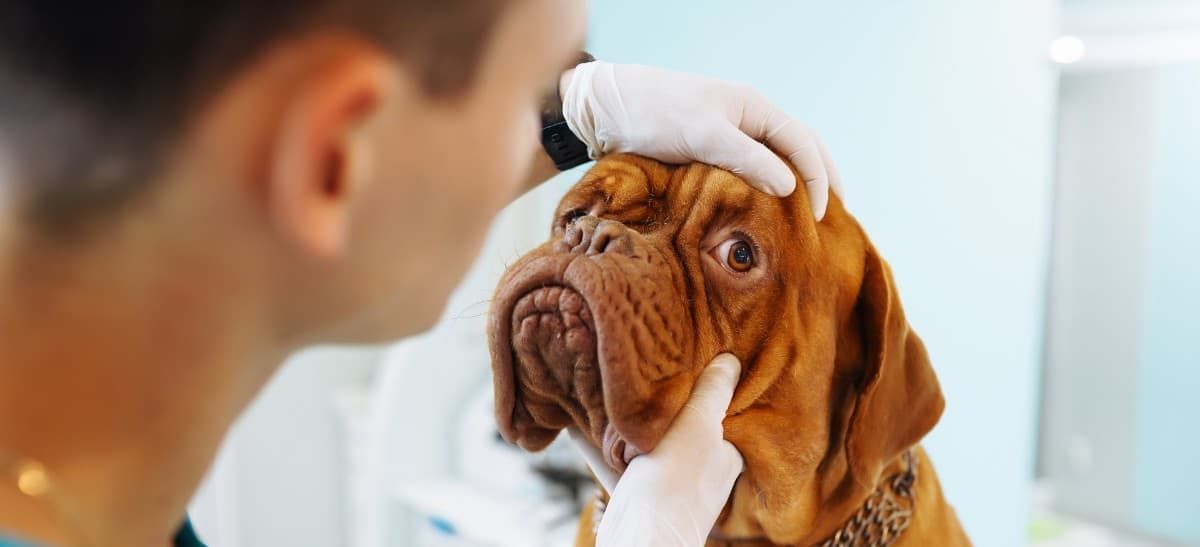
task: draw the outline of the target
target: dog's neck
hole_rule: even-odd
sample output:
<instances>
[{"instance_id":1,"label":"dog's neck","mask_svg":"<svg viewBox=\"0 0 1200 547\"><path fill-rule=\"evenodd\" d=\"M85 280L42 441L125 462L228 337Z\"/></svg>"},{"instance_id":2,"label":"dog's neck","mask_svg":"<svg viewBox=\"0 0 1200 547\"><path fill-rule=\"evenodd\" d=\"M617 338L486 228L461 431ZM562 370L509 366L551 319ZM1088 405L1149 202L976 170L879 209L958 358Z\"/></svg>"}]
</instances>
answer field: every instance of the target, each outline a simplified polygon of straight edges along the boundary
<instances>
[{"instance_id":1,"label":"dog's neck","mask_svg":"<svg viewBox=\"0 0 1200 547\"><path fill-rule=\"evenodd\" d=\"M887 547L893 545L908 527L913 516L915 487L918 476L918 463L916 452L911 449L902 455L902 468L897 472L881 479L880 483L851 516L844 520L844 524L824 540L817 543L820 547ZM706 547L745 547L773 545L765 536L746 538L727 537L714 529Z\"/></svg>"},{"instance_id":2,"label":"dog's neck","mask_svg":"<svg viewBox=\"0 0 1200 547\"><path fill-rule=\"evenodd\" d=\"M912 519L915 506L915 489L918 478L918 456L911 448L902 455L904 467L901 471L883 480L848 521L826 540L820 543L821 547L879 546L884 547L893 545L907 529Z\"/></svg>"},{"instance_id":3,"label":"dog's neck","mask_svg":"<svg viewBox=\"0 0 1200 547\"><path fill-rule=\"evenodd\" d=\"M825 547L881 547L897 545L920 545L919 531L909 529L934 530L945 528L948 535L938 537L956 537L961 531L949 508L942 496L940 486L922 449L915 447L907 451L888 466L874 490L855 505L841 504L836 508L828 508L840 516L830 515L830 519L836 518L837 528L831 531L814 531L814 540L799 544ZM755 537L727 537L715 530L705 547L772 547L777 546L763 535Z\"/></svg>"}]
</instances>

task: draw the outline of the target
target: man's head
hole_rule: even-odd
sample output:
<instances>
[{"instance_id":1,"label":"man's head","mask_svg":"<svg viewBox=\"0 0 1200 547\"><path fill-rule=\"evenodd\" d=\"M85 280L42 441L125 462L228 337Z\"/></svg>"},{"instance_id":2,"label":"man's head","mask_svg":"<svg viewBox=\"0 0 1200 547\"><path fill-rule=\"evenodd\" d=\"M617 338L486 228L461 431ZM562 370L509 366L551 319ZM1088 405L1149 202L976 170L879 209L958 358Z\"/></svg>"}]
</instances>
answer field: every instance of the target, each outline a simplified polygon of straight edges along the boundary
<instances>
[{"instance_id":1,"label":"man's head","mask_svg":"<svg viewBox=\"0 0 1200 547\"><path fill-rule=\"evenodd\" d=\"M727 171L704 165L673 167L629 155L603 158L560 202L550 240L515 262L500 281L493 304L490 327L498 423L505 438L533 451L545 446L565 427L579 427L618 471L631 456L653 450L689 396L704 364L720 353L731 352L743 362L742 375L724 424L726 436L745 457L747 468L719 525L733 538L766 535L779 544L813 544L842 522L838 503L873 490L883 467L931 429L942 411L942 396L921 342L909 329L888 269L856 221L834 198L823 221L815 222L803 191L781 200L756 191Z\"/></svg>"},{"instance_id":2,"label":"man's head","mask_svg":"<svg viewBox=\"0 0 1200 547\"><path fill-rule=\"evenodd\" d=\"M583 3L552 0L349 0L164 2L130 1L89 5L20 0L0 5L0 196L10 233L3 247L6 261L44 253L69 260L101 247L110 262L157 261L188 254L191 269L161 272L200 285L219 280L269 306L282 334L303 341L381 340L396 337L428 326L474 255L491 217L514 193L535 147L536 99L577 53L583 30Z\"/></svg>"}]
</instances>

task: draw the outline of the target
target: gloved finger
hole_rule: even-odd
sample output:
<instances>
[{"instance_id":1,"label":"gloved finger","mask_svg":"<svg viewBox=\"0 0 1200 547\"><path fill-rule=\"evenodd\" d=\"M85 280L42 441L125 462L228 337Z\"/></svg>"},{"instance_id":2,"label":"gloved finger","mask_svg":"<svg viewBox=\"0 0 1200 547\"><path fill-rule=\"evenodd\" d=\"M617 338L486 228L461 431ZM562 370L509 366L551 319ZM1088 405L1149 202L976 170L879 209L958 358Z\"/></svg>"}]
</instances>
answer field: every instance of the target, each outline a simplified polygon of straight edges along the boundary
<instances>
[{"instance_id":1,"label":"gloved finger","mask_svg":"<svg viewBox=\"0 0 1200 547\"><path fill-rule=\"evenodd\" d=\"M842 179L838 170L829 153L826 144L818 137L817 142L824 165L829 178L830 187L834 194L844 201L845 197Z\"/></svg>"},{"instance_id":2,"label":"gloved finger","mask_svg":"<svg viewBox=\"0 0 1200 547\"><path fill-rule=\"evenodd\" d=\"M766 146L734 127L728 125L727 129L718 130L703 141L696 151L697 160L725 169L744 178L751 186L770 195L783 197L789 195L794 191L796 184L796 177L783 161Z\"/></svg>"},{"instance_id":3,"label":"gloved finger","mask_svg":"<svg viewBox=\"0 0 1200 547\"><path fill-rule=\"evenodd\" d=\"M704 543L744 468L743 457L731 443L721 440L714 445L690 446L691 452L702 450L705 456L703 463L692 465L678 458L648 464L645 458L635 458L610 499L598 526L597 547L619 546L623 547L700 546Z\"/></svg>"},{"instance_id":4,"label":"gloved finger","mask_svg":"<svg viewBox=\"0 0 1200 547\"><path fill-rule=\"evenodd\" d=\"M706 423L720 423L726 414L740 375L741 365L739 360L731 354L725 353L715 357L701 374L695 385L693 392L686 406L697 416Z\"/></svg>"},{"instance_id":5,"label":"gloved finger","mask_svg":"<svg viewBox=\"0 0 1200 547\"><path fill-rule=\"evenodd\" d=\"M595 543L595 547L690 547L703 545L708 532L696 530L695 520L690 518L682 519L661 507L661 500L657 505L655 499L645 499L629 496L619 496L609 501L598 524Z\"/></svg>"},{"instance_id":6,"label":"gloved finger","mask_svg":"<svg viewBox=\"0 0 1200 547\"><path fill-rule=\"evenodd\" d=\"M727 499L737 479L743 472L745 467L744 458L734 445L727 440L722 439L720 443L711 456L711 476L705 479L711 479L702 484L698 485L702 491L702 495L716 499ZM706 487L712 489L710 493L704 491Z\"/></svg>"},{"instance_id":7,"label":"gloved finger","mask_svg":"<svg viewBox=\"0 0 1200 547\"><path fill-rule=\"evenodd\" d=\"M815 218L819 221L823 218L827 208L830 180L826 165L822 157L819 141L813 132L798 122L788 119L785 123L777 127L767 138L767 144L785 156L796 168L804 182Z\"/></svg>"},{"instance_id":8,"label":"gloved finger","mask_svg":"<svg viewBox=\"0 0 1200 547\"><path fill-rule=\"evenodd\" d=\"M617 483L617 475L605 461L601 453L580 430L574 427L567 428L568 437L577 450L585 460L592 473L601 484L607 493L612 493Z\"/></svg>"},{"instance_id":9,"label":"gloved finger","mask_svg":"<svg viewBox=\"0 0 1200 547\"><path fill-rule=\"evenodd\" d=\"M826 212L831 177L819 144L819 140L811 129L796 121L758 92L750 90L742 94L743 109L739 128L751 137L764 142L772 149L788 158L804 181L814 215L819 222Z\"/></svg>"}]
</instances>

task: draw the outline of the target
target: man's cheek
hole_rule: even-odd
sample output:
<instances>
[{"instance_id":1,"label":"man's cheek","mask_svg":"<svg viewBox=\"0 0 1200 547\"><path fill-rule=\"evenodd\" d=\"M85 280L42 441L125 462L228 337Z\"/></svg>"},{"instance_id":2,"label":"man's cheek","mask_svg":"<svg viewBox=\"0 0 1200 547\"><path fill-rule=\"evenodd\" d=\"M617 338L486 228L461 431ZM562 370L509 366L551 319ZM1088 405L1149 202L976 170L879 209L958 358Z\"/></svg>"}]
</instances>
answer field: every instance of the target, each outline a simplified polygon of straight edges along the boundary
<instances>
[{"instance_id":1,"label":"man's cheek","mask_svg":"<svg viewBox=\"0 0 1200 547\"><path fill-rule=\"evenodd\" d=\"M507 145L507 163L511 167L509 181L511 190L515 191L525 180L529 175L533 166L534 155L540 148L540 122L537 114L530 109L521 108L508 126L512 128L504 138Z\"/></svg>"}]
</instances>

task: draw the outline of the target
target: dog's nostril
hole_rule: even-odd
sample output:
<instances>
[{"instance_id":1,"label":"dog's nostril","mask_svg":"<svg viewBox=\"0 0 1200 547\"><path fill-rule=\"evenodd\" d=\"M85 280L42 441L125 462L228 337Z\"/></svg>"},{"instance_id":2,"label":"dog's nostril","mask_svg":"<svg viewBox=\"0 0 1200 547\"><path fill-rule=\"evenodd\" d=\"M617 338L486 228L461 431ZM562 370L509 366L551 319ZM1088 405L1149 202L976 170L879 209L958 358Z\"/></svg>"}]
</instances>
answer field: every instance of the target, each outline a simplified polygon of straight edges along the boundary
<instances>
[{"instance_id":1,"label":"dog's nostril","mask_svg":"<svg viewBox=\"0 0 1200 547\"><path fill-rule=\"evenodd\" d=\"M587 251L587 254L592 255L600 254L606 252L612 239L611 233L607 230L599 230L593 234L591 243Z\"/></svg>"},{"instance_id":2,"label":"dog's nostril","mask_svg":"<svg viewBox=\"0 0 1200 547\"><path fill-rule=\"evenodd\" d=\"M630 230L621 223L609 220L601 220L594 216L588 215L565 227L561 237L561 242L569 252L584 254L589 256L616 252L630 256L634 256L636 246L633 241Z\"/></svg>"},{"instance_id":3,"label":"dog's nostril","mask_svg":"<svg viewBox=\"0 0 1200 547\"><path fill-rule=\"evenodd\" d=\"M563 243L570 249L574 249L582 243L583 237L582 230L573 225L567 226L567 228L563 236Z\"/></svg>"},{"instance_id":4,"label":"dog's nostril","mask_svg":"<svg viewBox=\"0 0 1200 547\"><path fill-rule=\"evenodd\" d=\"M588 251L593 235L597 229L598 219L594 216L588 215L579 218L574 222L567 225L563 235L563 242L571 252L579 253L583 253Z\"/></svg>"},{"instance_id":5,"label":"dog's nostril","mask_svg":"<svg viewBox=\"0 0 1200 547\"><path fill-rule=\"evenodd\" d=\"M587 249L587 255L597 255L607 253L617 253L629 256L634 254L634 245L629 229L620 223L609 221L603 221L596 228L592 234L591 241Z\"/></svg>"}]
</instances>

